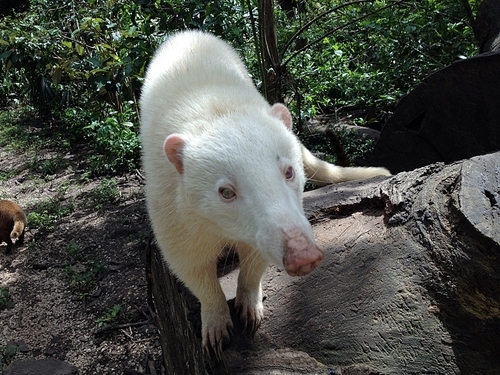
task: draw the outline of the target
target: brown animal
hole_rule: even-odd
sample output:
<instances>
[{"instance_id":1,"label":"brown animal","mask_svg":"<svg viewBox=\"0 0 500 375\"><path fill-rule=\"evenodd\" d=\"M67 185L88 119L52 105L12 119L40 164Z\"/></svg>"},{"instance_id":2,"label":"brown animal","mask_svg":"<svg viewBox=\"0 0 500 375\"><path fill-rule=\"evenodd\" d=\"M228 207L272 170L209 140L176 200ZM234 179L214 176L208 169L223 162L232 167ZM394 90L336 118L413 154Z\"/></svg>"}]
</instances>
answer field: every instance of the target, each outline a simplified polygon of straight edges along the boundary
<instances>
[{"instance_id":1,"label":"brown animal","mask_svg":"<svg viewBox=\"0 0 500 375\"><path fill-rule=\"evenodd\" d=\"M25 229L27 222L25 214L19 205L9 200L0 200L0 242L7 242L6 254L10 254L13 247L13 240L16 240L16 245L23 245Z\"/></svg>"}]
</instances>

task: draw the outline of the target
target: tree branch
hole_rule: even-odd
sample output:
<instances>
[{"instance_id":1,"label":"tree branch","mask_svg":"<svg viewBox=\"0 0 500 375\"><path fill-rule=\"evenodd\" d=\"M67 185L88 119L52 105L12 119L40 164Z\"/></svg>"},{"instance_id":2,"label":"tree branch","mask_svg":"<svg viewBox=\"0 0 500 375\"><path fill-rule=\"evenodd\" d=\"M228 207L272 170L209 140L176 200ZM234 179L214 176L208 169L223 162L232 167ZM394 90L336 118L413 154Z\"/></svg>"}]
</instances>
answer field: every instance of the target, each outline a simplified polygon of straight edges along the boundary
<instances>
[{"instance_id":1,"label":"tree branch","mask_svg":"<svg viewBox=\"0 0 500 375\"><path fill-rule=\"evenodd\" d=\"M310 43L299 49L286 59L282 64L283 67L287 65L289 61L305 50L309 48L318 43L327 37L333 34L339 30L345 27L349 26L377 13L381 11L401 3L405 3L405 0L400 0L391 4L366 14L363 16L355 19L342 25L335 28L324 34Z\"/></svg>"}]
</instances>

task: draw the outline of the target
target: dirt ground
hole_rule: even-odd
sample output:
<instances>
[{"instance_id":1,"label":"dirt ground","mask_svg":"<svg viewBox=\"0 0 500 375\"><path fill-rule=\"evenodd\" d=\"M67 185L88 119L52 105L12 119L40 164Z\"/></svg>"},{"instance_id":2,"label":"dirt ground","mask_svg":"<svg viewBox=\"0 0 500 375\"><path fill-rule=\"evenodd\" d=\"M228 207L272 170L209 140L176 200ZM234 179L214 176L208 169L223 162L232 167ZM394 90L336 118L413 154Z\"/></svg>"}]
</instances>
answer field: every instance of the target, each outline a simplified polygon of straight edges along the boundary
<instances>
[{"instance_id":1,"label":"dirt ground","mask_svg":"<svg viewBox=\"0 0 500 375\"><path fill-rule=\"evenodd\" d=\"M5 256L5 247L0 245L0 288L10 294L8 307L0 306L0 374L9 363L30 358L40 359L51 357L63 360L77 367L79 375L96 374L129 374L137 372L147 374L162 374L161 349L158 332L151 309L147 303L147 286L144 268L144 251L150 231L144 201L143 177L139 170L120 177L89 178L85 154L66 153L62 155L52 150L18 152L3 146L0 151L0 199L15 200L28 214L36 212L36 219L45 218L50 222L35 228L29 223L24 244ZM41 167L54 160L55 170L49 173Z\"/></svg>"}]
</instances>

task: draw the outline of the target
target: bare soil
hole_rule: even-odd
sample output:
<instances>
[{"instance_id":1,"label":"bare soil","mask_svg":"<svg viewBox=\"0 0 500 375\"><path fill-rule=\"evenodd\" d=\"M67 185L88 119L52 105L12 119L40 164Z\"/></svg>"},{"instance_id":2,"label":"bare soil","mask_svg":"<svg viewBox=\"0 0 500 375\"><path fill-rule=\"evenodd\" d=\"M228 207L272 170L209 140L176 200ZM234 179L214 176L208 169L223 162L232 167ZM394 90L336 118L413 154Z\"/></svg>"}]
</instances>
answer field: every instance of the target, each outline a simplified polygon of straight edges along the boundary
<instances>
[{"instance_id":1,"label":"bare soil","mask_svg":"<svg viewBox=\"0 0 500 375\"><path fill-rule=\"evenodd\" d=\"M67 151L63 154L52 149L13 151L6 145L0 146L0 199L9 199L18 203L28 215L32 212L50 218L50 224L34 227L28 223L24 245L13 249L12 255L5 255L5 247L0 245L0 288L9 292L11 300L10 307L0 306L0 372L15 361L32 358L39 359L51 357L66 361L78 368L78 374L127 374L137 372L147 374L162 373L160 340L152 311L147 302L148 294L143 255L150 231L144 201L143 176L137 171L116 177L89 178L87 161L88 149L81 144L81 151ZM56 170L49 173L42 166L52 162ZM101 187L111 184L113 195Z\"/></svg>"}]
</instances>

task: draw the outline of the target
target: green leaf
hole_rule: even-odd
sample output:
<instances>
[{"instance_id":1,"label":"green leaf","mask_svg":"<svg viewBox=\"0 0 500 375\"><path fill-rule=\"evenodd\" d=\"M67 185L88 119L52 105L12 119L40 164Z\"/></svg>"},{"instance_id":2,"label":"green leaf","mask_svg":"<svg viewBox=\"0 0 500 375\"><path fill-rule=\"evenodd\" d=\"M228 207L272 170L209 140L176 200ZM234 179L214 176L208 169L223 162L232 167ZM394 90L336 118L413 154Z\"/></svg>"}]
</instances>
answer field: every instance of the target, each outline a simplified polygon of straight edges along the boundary
<instances>
[{"instance_id":1,"label":"green leaf","mask_svg":"<svg viewBox=\"0 0 500 375\"><path fill-rule=\"evenodd\" d=\"M0 60L8 57L12 54L12 51L10 50L8 50L2 53L0 53Z\"/></svg>"},{"instance_id":2,"label":"green leaf","mask_svg":"<svg viewBox=\"0 0 500 375\"><path fill-rule=\"evenodd\" d=\"M75 43L75 49L78 54L78 55L83 56L85 53L84 47L80 44L79 43Z\"/></svg>"}]
</instances>

